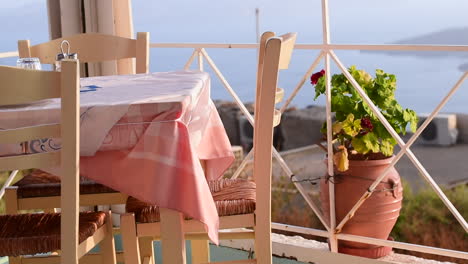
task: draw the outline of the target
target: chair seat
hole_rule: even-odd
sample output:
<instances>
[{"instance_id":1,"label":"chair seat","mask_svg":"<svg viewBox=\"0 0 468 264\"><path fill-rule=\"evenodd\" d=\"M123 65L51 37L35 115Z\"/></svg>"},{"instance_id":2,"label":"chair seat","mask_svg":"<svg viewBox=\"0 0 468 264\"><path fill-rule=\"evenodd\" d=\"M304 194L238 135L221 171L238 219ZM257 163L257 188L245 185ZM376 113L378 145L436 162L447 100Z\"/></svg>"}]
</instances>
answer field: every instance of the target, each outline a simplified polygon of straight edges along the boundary
<instances>
[{"instance_id":1,"label":"chair seat","mask_svg":"<svg viewBox=\"0 0 468 264\"><path fill-rule=\"evenodd\" d=\"M61 236L60 233L60 213L43 213L39 214L0 215L0 256L12 256L29 255L56 251L60 249ZM91 236L101 227L107 222L107 214L103 212L86 212L80 213L79 232L79 242L81 243Z\"/></svg>"},{"instance_id":2,"label":"chair seat","mask_svg":"<svg viewBox=\"0 0 468 264\"><path fill-rule=\"evenodd\" d=\"M210 190L213 196L219 216L223 216L247 214L254 213L256 204L256 184L252 181L240 179L220 179L222 180L208 182ZM142 223L159 222L160 220L159 207L139 200L133 197L129 197L126 204L126 208L127 212L134 213L136 221Z\"/></svg>"},{"instance_id":3,"label":"chair seat","mask_svg":"<svg viewBox=\"0 0 468 264\"><path fill-rule=\"evenodd\" d=\"M47 197L54 196L60 196L60 177L40 170L34 170L25 176L20 180L13 185L18 187L17 194L19 198ZM80 194L112 193L116 191L108 187L94 182L83 177L81 177L80 188Z\"/></svg>"}]
</instances>

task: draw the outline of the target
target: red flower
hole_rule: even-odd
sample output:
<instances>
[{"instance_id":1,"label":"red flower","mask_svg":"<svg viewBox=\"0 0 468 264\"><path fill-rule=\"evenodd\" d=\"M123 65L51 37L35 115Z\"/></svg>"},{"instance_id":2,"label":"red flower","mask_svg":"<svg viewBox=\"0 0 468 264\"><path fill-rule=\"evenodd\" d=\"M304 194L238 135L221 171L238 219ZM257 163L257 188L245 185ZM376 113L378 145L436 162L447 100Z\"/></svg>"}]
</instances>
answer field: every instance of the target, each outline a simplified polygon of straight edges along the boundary
<instances>
[{"instance_id":1,"label":"red flower","mask_svg":"<svg viewBox=\"0 0 468 264\"><path fill-rule=\"evenodd\" d=\"M310 79L311 79L311 84L316 85L319 79L325 75L325 70L322 69L321 71L313 74L312 75Z\"/></svg>"},{"instance_id":2,"label":"red flower","mask_svg":"<svg viewBox=\"0 0 468 264\"><path fill-rule=\"evenodd\" d=\"M365 117L361 119L361 126L362 128L366 128L367 131L371 132L373 129L373 125L369 117Z\"/></svg>"}]
</instances>

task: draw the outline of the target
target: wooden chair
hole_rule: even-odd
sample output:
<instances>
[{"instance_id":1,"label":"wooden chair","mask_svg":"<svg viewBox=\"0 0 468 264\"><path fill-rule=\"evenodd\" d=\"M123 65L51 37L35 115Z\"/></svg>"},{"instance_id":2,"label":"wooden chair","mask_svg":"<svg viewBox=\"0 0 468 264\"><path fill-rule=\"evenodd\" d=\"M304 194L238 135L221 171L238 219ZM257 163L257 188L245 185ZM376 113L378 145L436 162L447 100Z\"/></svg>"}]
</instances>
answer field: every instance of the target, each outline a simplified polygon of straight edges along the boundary
<instances>
[{"instance_id":1,"label":"wooden chair","mask_svg":"<svg viewBox=\"0 0 468 264\"><path fill-rule=\"evenodd\" d=\"M0 256L10 256L10 263L34 263L56 262L67 263L78 264L78 260L99 243L102 251L101 258L102 263L110 264L116 262L110 214L102 212L96 212L78 213L79 169L79 71L77 60L67 60L63 62L62 73L31 70L8 67L0 67L0 106L25 104L49 98L61 98L61 124L55 124L4 130L0 130L0 144L21 142L46 137L55 137L63 139L61 151L0 157L0 170L10 170L60 166L62 173L62 192L61 201L62 213L21 214L0 216ZM36 259L26 255L53 252L61 250L61 255L41 256Z\"/></svg>"},{"instance_id":2,"label":"wooden chair","mask_svg":"<svg viewBox=\"0 0 468 264\"><path fill-rule=\"evenodd\" d=\"M50 64L54 64L56 59L56 54L60 52L60 45L63 40L69 41L71 48L71 52L77 53L81 63L89 63L110 61L131 58L136 58L136 71L125 74L138 73L148 73L149 69L149 32L137 32L137 39L132 39L115 36L96 33L91 33L79 34L57 39L41 44L30 46L30 40L22 40L18 41L18 50L20 58L29 57L38 57L41 63Z\"/></svg>"},{"instance_id":3,"label":"wooden chair","mask_svg":"<svg viewBox=\"0 0 468 264\"><path fill-rule=\"evenodd\" d=\"M49 64L55 63L56 54L60 52L60 44L64 39L68 40L74 53L78 53L80 62L99 62L129 58L136 58L136 73L148 73L149 59L149 32L139 32L136 39L131 39L108 35L93 33L79 34L64 38L57 39L41 44L30 46L29 40L22 40L18 41L19 58L30 57L38 57L42 63ZM5 193L7 213L14 214L20 210L43 209L47 211L52 211L56 208L60 208L60 177L48 173L40 170L34 170L26 175L13 186L6 188ZM87 206L125 204L128 196L115 191L105 186L90 181L84 180L80 185L80 206Z\"/></svg>"},{"instance_id":4,"label":"wooden chair","mask_svg":"<svg viewBox=\"0 0 468 264\"><path fill-rule=\"evenodd\" d=\"M209 182L210 189L214 198L220 219L220 229L253 228L253 230L220 233L220 239L240 239L251 238L255 239L255 249L256 259L243 261L240 263L255 263L264 264L272 262L271 226L271 184L273 128L279 124L281 117L280 112L274 109L274 105L282 100L283 90L277 87L279 69L287 69L294 46L296 35L291 33L275 38L273 32L267 32L262 35L260 46L257 80L255 121L254 130L254 168L253 175L254 181L241 179L224 179ZM127 203L127 214L121 216L121 227L124 250L124 257L126 264L137 264L142 260L145 264L153 262L154 256L147 250L153 239L161 238L163 251L162 256L165 263L176 264L185 262L185 252L184 241L174 234L184 232L186 240L192 240L192 252L198 253L192 257L192 263L209 263L208 241L203 224L194 220L185 220L181 226L175 221L164 224L164 218L160 224L159 208L155 205L150 205L129 196ZM167 241L172 245L181 245L178 247L167 247ZM146 240L136 239L146 236Z\"/></svg>"},{"instance_id":5,"label":"wooden chair","mask_svg":"<svg viewBox=\"0 0 468 264\"><path fill-rule=\"evenodd\" d=\"M23 210L43 210L46 212L55 212L55 208L61 208L61 200L60 196L61 190L61 177L36 169L34 169L13 185L5 188L5 205L7 214L16 214ZM83 207L91 207L99 205L104 205L125 204L127 200L128 196L122 193L116 191L106 186L79 177L83 180L80 183L80 198L79 205Z\"/></svg>"}]
</instances>

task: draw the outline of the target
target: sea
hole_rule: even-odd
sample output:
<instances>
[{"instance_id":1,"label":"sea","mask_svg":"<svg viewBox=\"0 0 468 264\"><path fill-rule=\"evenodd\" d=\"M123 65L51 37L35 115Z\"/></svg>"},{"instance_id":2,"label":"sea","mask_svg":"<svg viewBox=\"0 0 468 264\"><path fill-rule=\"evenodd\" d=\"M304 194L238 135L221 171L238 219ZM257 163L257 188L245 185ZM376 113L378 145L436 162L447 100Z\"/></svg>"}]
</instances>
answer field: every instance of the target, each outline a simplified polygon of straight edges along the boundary
<instances>
[{"instance_id":1,"label":"sea","mask_svg":"<svg viewBox=\"0 0 468 264\"><path fill-rule=\"evenodd\" d=\"M322 44L322 0L180 0L162 1L132 0L134 31L148 31L151 35L151 43L255 43L257 38L255 9L259 10L259 31L273 31L277 33L298 32L297 43ZM425 44L468 45L468 20L466 16L468 1L464 0L329 0L330 41L334 44L378 44L401 43ZM397 76L396 97L404 108L410 108L421 114L432 111L468 68L468 52L399 52L335 51L345 66L354 65L373 74L377 68ZM47 41L49 36L46 4L46 0L26 0L14 1L0 0L0 52L16 51L16 40L21 39L30 39L32 44ZM230 84L244 102L252 102L254 98L256 70L256 50L246 49L212 49L206 50ZM290 68L280 74L280 84L289 96L319 53L317 50L296 50L293 55ZM151 53L150 71L169 71L181 69L194 50L169 48L152 48ZM449 112L468 113L468 84L464 83L442 111ZM303 107L325 104L323 98L314 101L314 87L307 81L290 106ZM212 76L212 99L232 100L229 94L205 61L204 67ZM0 59L0 64L15 65L16 58ZM338 74L339 69L333 63L331 71ZM315 71L321 70L325 66L321 63Z\"/></svg>"}]
</instances>

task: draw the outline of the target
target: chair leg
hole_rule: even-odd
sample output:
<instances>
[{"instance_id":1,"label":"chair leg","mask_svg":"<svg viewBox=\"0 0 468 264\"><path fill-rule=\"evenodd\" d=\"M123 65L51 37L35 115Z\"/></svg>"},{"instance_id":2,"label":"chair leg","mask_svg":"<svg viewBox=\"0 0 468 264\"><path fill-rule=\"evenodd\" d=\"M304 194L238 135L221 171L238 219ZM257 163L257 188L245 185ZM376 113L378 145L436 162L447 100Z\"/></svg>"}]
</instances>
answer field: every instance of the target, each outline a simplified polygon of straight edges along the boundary
<instances>
[{"instance_id":1,"label":"chair leg","mask_svg":"<svg viewBox=\"0 0 468 264\"><path fill-rule=\"evenodd\" d=\"M116 264L116 260L115 243L114 239L113 230L112 216L110 212L109 211L106 226L106 236L100 243L102 255L102 263L105 264Z\"/></svg>"},{"instance_id":2,"label":"chair leg","mask_svg":"<svg viewBox=\"0 0 468 264\"><path fill-rule=\"evenodd\" d=\"M210 256L209 241L205 240L191 240L192 258L192 264L197 264L206 263L210 262Z\"/></svg>"},{"instance_id":3,"label":"chair leg","mask_svg":"<svg viewBox=\"0 0 468 264\"><path fill-rule=\"evenodd\" d=\"M121 227L122 240L124 252L124 260L125 264L141 264L140 259L139 244L136 231L136 224L134 214L127 213L121 215Z\"/></svg>"},{"instance_id":4,"label":"chair leg","mask_svg":"<svg viewBox=\"0 0 468 264\"><path fill-rule=\"evenodd\" d=\"M8 263L11 264L21 264L22 262L22 258L20 257L8 257Z\"/></svg>"},{"instance_id":5,"label":"chair leg","mask_svg":"<svg viewBox=\"0 0 468 264\"><path fill-rule=\"evenodd\" d=\"M265 226L269 226L271 225L267 225L263 226L258 224L257 223L254 229L255 231L255 255L257 262L258 263L267 264L271 264L272 262L272 251L271 232L271 228L265 228Z\"/></svg>"},{"instance_id":6,"label":"chair leg","mask_svg":"<svg viewBox=\"0 0 468 264\"><path fill-rule=\"evenodd\" d=\"M181 213L174 210L164 208L160 208L161 226L161 239L162 253L163 263L168 264L186 264L186 257L185 242L183 230L183 216Z\"/></svg>"},{"instance_id":7,"label":"chair leg","mask_svg":"<svg viewBox=\"0 0 468 264\"><path fill-rule=\"evenodd\" d=\"M139 240L139 242L140 254L142 263L145 264L155 264L154 250L153 245L153 238L151 237L141 237L137 239Z\"/></svg>"},{"instance_id":8,"label":"chair leg","mask_svg":"<svg viewBox=\"0 0 468 264\"><path fill-rule=\"evenodd\" d=\"M18 214L18 204L17 187L13 187L11 186L5 189L5 198L6 214Z\"/></svg>"}]
</instances>

